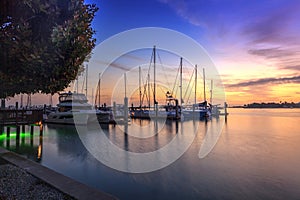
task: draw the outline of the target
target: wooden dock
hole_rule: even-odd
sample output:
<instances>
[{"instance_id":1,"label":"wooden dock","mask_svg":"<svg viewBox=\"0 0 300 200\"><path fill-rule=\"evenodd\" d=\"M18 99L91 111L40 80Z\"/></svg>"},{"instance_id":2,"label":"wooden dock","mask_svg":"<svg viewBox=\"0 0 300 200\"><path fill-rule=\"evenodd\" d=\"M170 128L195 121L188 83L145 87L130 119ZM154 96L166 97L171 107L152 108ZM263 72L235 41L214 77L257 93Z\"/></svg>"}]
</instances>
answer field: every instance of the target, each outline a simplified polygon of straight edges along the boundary
<instances>
[{"instance_id":1,"label":"wooden dock","mask_svg":"<svg viewBox=\"0 0 300 200\"><path fill-rule=\"evenodd\" d=\"M42 123L44 110L42 109L0 109L0 134L1 136L4 132L5 126L6 128L6 133L7 137L10 137L11 128L15 128L16 129L17 139L19 139L20 135L20 133L24 133L25 131L25 125L30 126L30 132L33 136L33 126L37 126L36 125L40 126L40 135L44 134L43 133L43 127Z\"/></svg>"},{"instance_id":2,"label":"wooden dock","mask_svg":"<svg viewBox=\"0 0 300 200\"><path fill-rule=\"evenodd\" d=\"M0 109L0 126L19 125L27 125L41 123L43 119L43 109Z\"/></svg>"}]
</instances>

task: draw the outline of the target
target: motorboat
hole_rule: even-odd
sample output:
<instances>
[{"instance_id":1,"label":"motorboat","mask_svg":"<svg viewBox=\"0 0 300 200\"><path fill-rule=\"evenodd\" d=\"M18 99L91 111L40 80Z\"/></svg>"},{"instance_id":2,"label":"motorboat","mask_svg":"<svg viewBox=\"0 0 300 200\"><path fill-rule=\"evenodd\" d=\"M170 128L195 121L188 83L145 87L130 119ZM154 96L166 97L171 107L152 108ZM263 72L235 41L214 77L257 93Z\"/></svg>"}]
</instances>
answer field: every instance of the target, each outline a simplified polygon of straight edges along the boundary
<instances>
[{"instance_id":1,"label":"motorboat","mask_svg":"<svg viewBox=\"0 0 300 200\"><path fill-rule=\"evenodd\" d=\"M59 93L59 102L57 105L57 110L48 114L47 119L45 119L46 124L47 123L63 124L80 125L85 125L99 118L103 121L106 119L109 120L109 115L103 113L92 108L92 105L88 103L88 101L85 94L79 93L65 92L63 93Z\"/></svg>"}]
</instances>

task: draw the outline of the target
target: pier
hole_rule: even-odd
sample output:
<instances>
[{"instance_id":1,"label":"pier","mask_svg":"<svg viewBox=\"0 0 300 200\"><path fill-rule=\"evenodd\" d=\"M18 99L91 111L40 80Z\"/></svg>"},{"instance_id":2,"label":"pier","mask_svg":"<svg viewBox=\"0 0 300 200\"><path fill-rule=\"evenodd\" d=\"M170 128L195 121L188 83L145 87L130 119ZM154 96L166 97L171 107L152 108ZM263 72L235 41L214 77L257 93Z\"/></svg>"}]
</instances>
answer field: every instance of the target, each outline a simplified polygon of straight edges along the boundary
<instances>
[{"instance_id":1,"label":"pier","mask_svg":"<svg viewBox=\"0 0 300 200\"><path fill-rule=\"evenodd\" d=\"M39 123L42 121L43 117L43 109L0 109L0 126L17 125L25 125Z\"/></svg>"},{"instance_id":2,"label":"pier","mask_svg":"<svg viewBox=\"0 0 300 200\"><path fill-rule=\"evenodd\" d=\"M17 139L20 135L20 133L24 133L25 131L25 126L30 126L30 134L34 135L33 134L33 126L40 126L40 135L42 135L43 131L42 121L43 117L43 109L0 109L0 135L4 134L4 130L6 129L6 133L7 137L10 137L12 127L16 129L16 133Z\"/></svg>"}]
</instances>

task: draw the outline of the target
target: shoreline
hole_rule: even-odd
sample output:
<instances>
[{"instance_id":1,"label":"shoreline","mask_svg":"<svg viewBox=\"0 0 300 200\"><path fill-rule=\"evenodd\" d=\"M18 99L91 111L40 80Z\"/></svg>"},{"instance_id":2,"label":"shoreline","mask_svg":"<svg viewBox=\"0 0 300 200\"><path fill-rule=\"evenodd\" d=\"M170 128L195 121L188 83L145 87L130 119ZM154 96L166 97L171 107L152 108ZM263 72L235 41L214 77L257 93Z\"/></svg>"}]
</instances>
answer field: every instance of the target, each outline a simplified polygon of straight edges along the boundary
<instances>
[{"instance_id":1,"label":"shoreline","mask_svg":"<svg viewBox=\"0 0 300 200\"><path fill-rule=\"evenodd\" d=\"M100 191L78 182L70 178L58 173L35 162L27 159L15 153L0 147L0 199L71 199L94 199L113 200L117 198L109 194Z\"/></svg>"}]
</instances>

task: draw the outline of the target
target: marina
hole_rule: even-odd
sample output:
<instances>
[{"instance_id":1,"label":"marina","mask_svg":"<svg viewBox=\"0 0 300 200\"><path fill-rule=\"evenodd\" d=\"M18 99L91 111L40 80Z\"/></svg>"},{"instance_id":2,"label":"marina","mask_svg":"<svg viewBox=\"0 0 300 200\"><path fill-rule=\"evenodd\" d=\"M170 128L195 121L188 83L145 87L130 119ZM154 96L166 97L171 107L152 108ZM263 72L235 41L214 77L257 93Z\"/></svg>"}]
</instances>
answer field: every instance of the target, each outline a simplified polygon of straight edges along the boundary
<instances>
[{"instance_id":1,"label":"marina","mask_svg":"<svg viewBox=\"0 0 300 200\"><path fill-rule=\"evenodd\" d=\"M182 139L194 137L191 130L198 130L191 145L184 154L173 163L157 171L146 173L136 174L120 172L105 165L98 160L84 146L85 141L73 125L45 124L44 129L42 147L42 155L39 161L42 165L90 186L113 195L120 199L130 199L134 198L145 199L227 199L298 199L300 194L298 190L300 178L296 170L300 167L300 161L298 157L300 137L297 131L300 129L299 124L300 109L261 109L257 110L243 109L230 109L230 119L224 124L224 116L220 116L219 119L214 118L210 121L190 121L178 122L170 120L165 123L148 120L133 119L128 126L118 126L109 125L103 128L103 134L107 137L117 146L132 152L149 152L154 151L168 144L178 133ZM35 161L38 150L37 146L29 146L27 150L15 148L15 138L10 138L10 146L6 146L7 140L5 133L1 135L0 146L13 151ZM222 131L216 145L206 157L199 159L199 151L206 137L215 137L216 129L221 126ZM101 133L96 129L90 128L87 132L91 138ZM39 135L35 134L33 139L35 144L39 144ZM30 141L30 137L25 137L25 142ZM159 134L153 134L154 130L159 130Z\"/></svg>"},{"instance_id":2,"label":"marina","mask_svg":"<svg viewBox=\"0 0 300 200\"><path fill-rule=\"evenodd\" d=\"M88 0L38 1L30 0L22 1L0 0L0 199L20 199L24 200L55 199L59 200L78 199L163 200L167 199L178 200L300 200L300 194L300 144L300 107L299 34L300 1L225 1L181 1L159 0L121 2L117 0L104 1Z\"/></svg>"}]
</instances>

